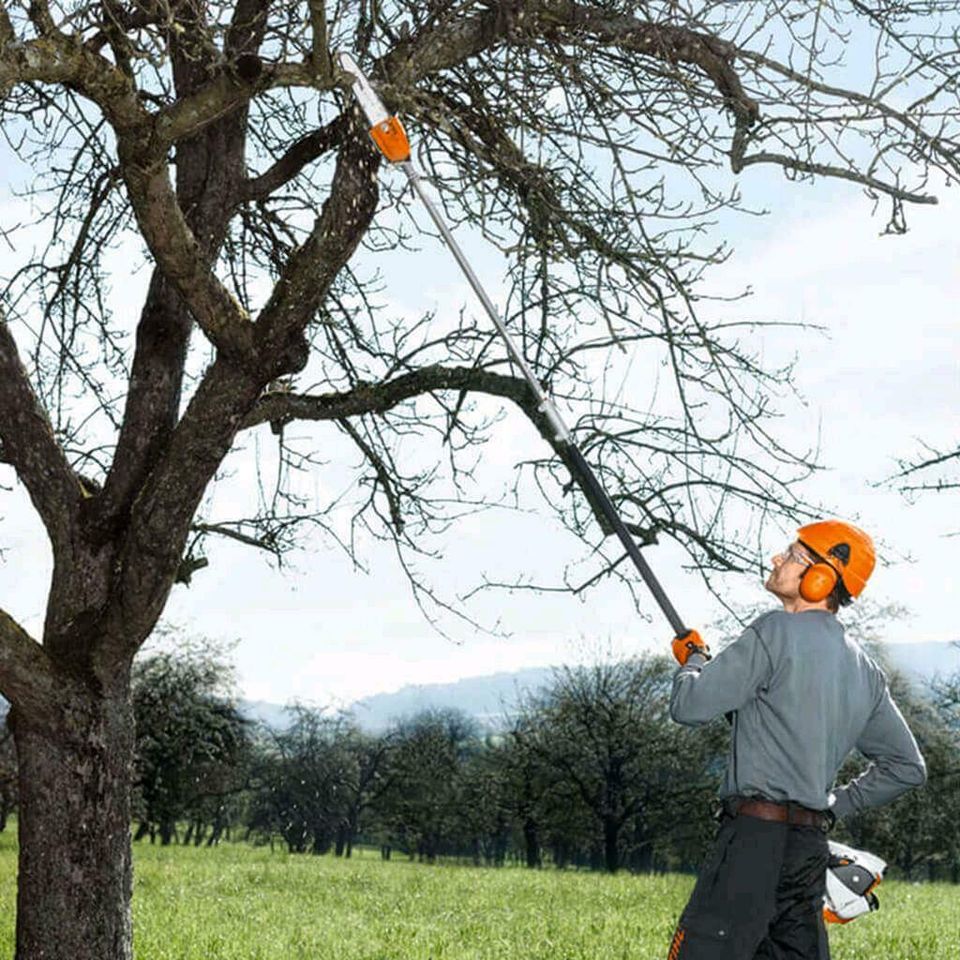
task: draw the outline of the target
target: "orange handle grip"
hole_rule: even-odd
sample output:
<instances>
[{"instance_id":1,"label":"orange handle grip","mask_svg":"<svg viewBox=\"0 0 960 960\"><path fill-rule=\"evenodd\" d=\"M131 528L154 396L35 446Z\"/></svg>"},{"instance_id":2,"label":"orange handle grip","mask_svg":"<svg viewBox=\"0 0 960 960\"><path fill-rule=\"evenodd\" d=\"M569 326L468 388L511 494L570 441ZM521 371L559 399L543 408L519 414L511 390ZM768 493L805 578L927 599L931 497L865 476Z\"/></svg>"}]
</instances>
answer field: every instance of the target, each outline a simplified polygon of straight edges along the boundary
<instances>
[{"instance_id":1,"label":"orange handle grip","mask_svg":"<svg viewBox=\"0 0 960 960\"><path fill-rule=\"evenodd\" d=\"M700 635L696 630L690 630L672 640L672 647L673 653L680 665L684 665L691 654L696 653L700 654L709 660L710 658L709 648Z\"/></svg>"}]
</instances>

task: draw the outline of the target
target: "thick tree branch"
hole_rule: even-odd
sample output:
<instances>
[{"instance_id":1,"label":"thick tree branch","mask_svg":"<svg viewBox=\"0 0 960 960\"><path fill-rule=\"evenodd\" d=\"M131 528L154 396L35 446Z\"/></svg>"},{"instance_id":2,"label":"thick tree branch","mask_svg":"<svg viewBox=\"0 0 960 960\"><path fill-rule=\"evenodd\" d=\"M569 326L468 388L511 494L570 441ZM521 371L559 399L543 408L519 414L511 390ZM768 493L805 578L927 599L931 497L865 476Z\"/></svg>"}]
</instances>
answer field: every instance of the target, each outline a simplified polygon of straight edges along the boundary
<instances>
[{"instance_id":1,"label":"thick tree branch","mask_svg":"<svg viewBox=\"0 0 960 960\"><path fill-rule=\"evenodd\" d=\"M684 63L699 67L713 82L740 125L753 123L758 115L756 103L745 94L731 62L737 49L714 36L686 28L648 22L569 0L541 0L523 5L522 18L509 11L506 4L494 4L477 17L440 25L422 33L384 58L383 69L396 94L402 94L404 86L411 87L420 79L456 65L482 52L489 51L515 34L522 38L545 36L570 44L579 33L601 43L669 63Z\"/></svg>"},{"instance_id":2,"label":"thick tree branch","mask_svg":"<svg viewBox=\"0 0 960 960\"><path fill-rule=\"evenodd\" d=\"M270 167L260 175L247 181L243 187L242 201L253 201L265 199L300 173L305 167L319 158L339 144L348 127L348 117L342 114L327 125L299 139Z\"/></svg>"},{"instance_id":3,"label":"thick tree branch","mask_svg":"<svg viewBox=\"0 0 960 960\"><path fill-rule=\"evenodd\" d=\"M46 0L29 0L28 15L31 22L39 34L44 35L50 35L56 32L56 27L50 13L49 6Z\"/></svg>"},{"instance_id":4,"label":"thick tree branch","mask_svg":"<svg viewBox=\"0 0 960 960\"><path fill-rule=\"evenodd\" d=\"M273 0L237 0L224 46L224 51L228 62L235 62L240 56L256 54L262 42L266 21L270 13Z\"/></svg>"},{"instance_id":5,"label":"thick tree branch","mask_svg":"<svg viewBox=\"0 0 960 960\"><path fill-rule=\"evenodd\" d=\"M5 611L0 610L0 693L15 706L42 715L50 711L56 701L57 687L51 665L42 647Z\"/></svg>"},{"instance_id":6,"label":"thick tree branch","mask_svg":"<svg viewBox=\"0 0 960 960\"><path fill-rule=\"evenodd\" d=\"M104 634L114 637L119 649L132 653L158 618L178 568L194 514L206 488L229 451L241 418L253 405L262 387L250 370L220 358L207 370L185 413L171 435L162 458L144 482L131 511L128 531L121 555L119 577Z\"/></svg>"},{"instance_id":7,"label":"thick tree branch","mask_svg":"<svg viewBox=\"0 0 960 960\"><path fill-rule=\"evenodd\" d=\"M296 420L339 420L372 413L384 413L406 400L439 390L478 392L509 399L522 408L547 437L550 432L545 419L541 416L525 380L470 367L447 367L436 365L398 376L392 380L376 384L362 384L348 391L316 395L301 395L282 393L270 393L261 398L240 427L247 428L268 422L286 423Z\"/></svg>"},{"instance_id":8,"label":"thick tree branch","mask_svg":"<svg viewBox=\"0 0 960 960\"><path fill-rule=\"evenodd\" d=\"M137 343L121 433L101 504L103 516L112 520L122 517L146 476L163 453L179 416L183 374L193 322L190 305L168 276L163 263L154 272L137 331ZM244 102L193 136L178 143L175 150L176 203L184 215L184 222L202 250L203 264L213 265L220 250L245 176L248 105ZM227 35L224 52L228 63L241 72L253 61L262 42L269 5L256 0L238 0ZM211 71L224 70L202 50L198 59L191 43L177 41L173 46L175 87L182 99L205 85ZM197 22L202 12L192 14ZM217 294L215 278L211 288Z\"/></svg>"},{"instance_id":9,"label":"thick tree branch","mask_svg":"<svg viewBox=\"0 0 960 960\"><path fill-rule=\"evenodd\" d=\"M101 511L105 518L121 517L136 494L147 473L162 453L175 426L179 412L183 375L192 325L192 319L174 288L158 268L152 275L136 334L136 347L120 435L101 499Z\"/></svg>"},{"instance_id":10,"label":"thick tree branch","mask_svg":"<svg viewBox=\"0 0 960 960\"><path fill-rule=\"evenodd\" d=\"M54 31L39 39L17 44L12 36L6 44L0 44L0 91L21 83L39 82L72 86L97 105L117 131L131 129L149 123L150 117L139 101L137 90L130 79L119 69L94 51L85 47L78 38Z\"/></svg>"},{"instance_id":11,"label":"thick tree branch","mask_svg":"<svg viewBox=\"0 0 960 960\"><path fill-rule=\"evenodd\" d=\"M332 78L333 72L328 43L328 27L326 11L326 0L308 0L310 14L312 35L311 40L311 56L314 68L320 77Z\"/></svg>"},{"instance_id":12,"label":"thick tree branch","mask_svg":"<svg viewBox=\"0 0 960 960\"><path fill-rule=\"evenodd\" d=\"M116 602L109 616L117 618L116 637L138 637L138 626L148 630L163 607L195 513L205 490L230 448L240 423L249 413L266 384L284 374L300 370L308 357L304 332L340 270L351 255L368 227L376 206L377 190L373 175L380 157L367 143L366 131L357 130L343 144L327 201L310 237L291 257L257 323L255 342L243 332L239 357L235 349L237 306L234 302L232 315L225 308L216 320L226 324L225 349L204 376L182 418L170 436L164 456L147 479L133 507ZM206 286L199 303L212 309L213 301L202 303L217 280L200 266L184 262L184 250L172 249L171 239L191 236L181 215L176 230L159 231L159 222L147 226L167 253L164 265L173 259ZM144 175L143 192L152 184L169 193L166 171L156 168ZM181 294L193 309L198 302L197 289L184 291L182 275L176 277ZM190 250L199 259L202 255L194 243ZM179 207L173 202L174 215L179 215Z\"/></svg>"},{"instance_id":13,"label":"thick tree branch","mask_svg":"<svg viewBox=\"0 0 960 960\"><path fill-rule=\"evenodd\" d=\"M54 436L49 420L32 387L26 370L20 360L15 341L7 322L0 316L0 408L3 412L0 428L4 459L13 466L28 492L56 549L69 537L82 496L79 483Z\"/></svg>"},{"instance_id":14,"label":"thick tree branch","mask_svg":"<svg viewBox=\"0 0 960 960\"><path fill-rule=\"evenodd\" d=\"M257 92L268 87L269 83L262 73L262 66L255 56L250 55L241 59L239 69L245 70L245 74L221 73L206 86L189 95L178 98L174 105L160 113L156 119L156 135L163 144L171 145L187 137L196 135L207 126L241 106L246 105Z\"/></svg>"},{"instance_id":15,"label":"thick tree branch","mask_svg":"<svg viewBox=\"0 0 960 960\"><path fill-rule=\"evenodd\" d=\"M117 133L120 166L140 229L164 274L176 287L210 340L220 349L247 362L253 362L251 325L245 312L210 270L210 263L185 220L169 178L165 144L156 137L153 118L144 110L128 77L74 39L58 35L18 46L13 51L8 47L0 61L0 90L7 84L33 80L74 85L102 109ZM224 111L213 110L206 124Z\"/></svg>"},{"instance_id":16,"label":"thick tree branch","mask_svg":"<svg viewBox=\"0 0 960 960\"><path fill-rule=\"evenodd\" d=\"M266 382L282 374L301 369L307 358L303 331L313 319L337 275L350 258L366 232L375 212L379 193L376 178L381 156L371 145L366 131L360 127L356 114L348 114L351 129L344 133L329 196L310 236L290 257L283 272L256 323L257 348L262 358L278 365Z\"/></svg>"},{"instance_id":17,"label":"thick tree branch","mask_svg":"<svg viewBox=\"0 0 960 960\"><path fill-rule=\"evenodd\" d=\"M15 42L16 38L12 23L6 10L5 6L0 5L0 56L2 56L8 44Z\"/></svg>"},{"instance_id":18,"label":"thick tree branch","mask_svg":"<svg viewBox=\"0 0 960 960\"><path fill-rule=\"evenodd\" d=\"M172 283L211 342L221 351L241 363L256 365L253 343L253 328L248 314L213 273L210 254L203 249L185 219L171 184L165 156L152 153L143 158L138 149L139 144L120 139L121 165L139 227L166 278Z\"/></svg>"},{"instance_id":19,"label":"thick tree branch","mask_svg":"<svg viewBox=\"0 0 960 960\"><path fill-rule=\"evenodd\" d=\"M195 512L205 490L232 445L238 427L253 407L264 386L279 376L300 370L308 357L305 330L342 266L346 263L370 223L378 196L373 176L379 157L367 143L365 131L355 131L342 148L329 196L310 238L292 255L256 325L256 346L237 363L232 351L225 351L205 374L184 415L171 434L164 456L145 482L132 510L128 538L123 551L120 584L110 616L117 619L115 636L139 642L139 628L150 629L165 602ZM153 177L167 179L158 169Z\"/></svg>"}]
</instances>

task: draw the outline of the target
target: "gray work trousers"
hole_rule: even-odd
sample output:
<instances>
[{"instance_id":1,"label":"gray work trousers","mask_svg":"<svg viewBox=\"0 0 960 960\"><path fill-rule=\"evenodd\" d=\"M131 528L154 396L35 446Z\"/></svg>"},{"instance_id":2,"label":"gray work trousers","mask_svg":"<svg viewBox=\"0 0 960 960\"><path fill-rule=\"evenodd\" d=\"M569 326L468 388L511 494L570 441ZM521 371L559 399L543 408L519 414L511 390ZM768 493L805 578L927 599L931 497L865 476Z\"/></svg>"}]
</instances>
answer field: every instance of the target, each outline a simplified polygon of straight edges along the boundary
<instances>
[{"instance_id":1,"label":"gray work trousers","mask_svg":"<svg viewBox=\"0 0 960 960\"><path fill-rule=\"evenodd\" d=\"M822 915L825 875L829 856L826 834L820 828L773 822L742 815L723 819L713 847L699 875L692 896L682 914L668 954L668 960L829 960L829 948Z\"/></svg>"}]
</instances>

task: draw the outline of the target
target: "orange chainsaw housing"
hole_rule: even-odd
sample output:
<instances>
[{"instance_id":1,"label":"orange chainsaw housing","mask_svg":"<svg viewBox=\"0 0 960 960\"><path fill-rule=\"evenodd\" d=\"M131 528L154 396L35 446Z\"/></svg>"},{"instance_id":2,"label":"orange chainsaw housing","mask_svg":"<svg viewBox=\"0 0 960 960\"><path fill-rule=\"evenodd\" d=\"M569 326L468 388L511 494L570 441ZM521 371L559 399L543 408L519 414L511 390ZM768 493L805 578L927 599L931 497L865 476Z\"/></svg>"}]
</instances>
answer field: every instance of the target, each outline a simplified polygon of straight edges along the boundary
<instances>
[{"instance_id":1,"label":"orange chainsaw housing","mask_svg":"<svg viewBox=\"0 0 960 960\"><path fill-rule=\"evenodd\" d=\"M394 115L370 129L370 134L375 143L387 160L391 162L402 162L408 160L410 156L410 148L408 139L400 120Z\"/></svg>"}]
</instances>

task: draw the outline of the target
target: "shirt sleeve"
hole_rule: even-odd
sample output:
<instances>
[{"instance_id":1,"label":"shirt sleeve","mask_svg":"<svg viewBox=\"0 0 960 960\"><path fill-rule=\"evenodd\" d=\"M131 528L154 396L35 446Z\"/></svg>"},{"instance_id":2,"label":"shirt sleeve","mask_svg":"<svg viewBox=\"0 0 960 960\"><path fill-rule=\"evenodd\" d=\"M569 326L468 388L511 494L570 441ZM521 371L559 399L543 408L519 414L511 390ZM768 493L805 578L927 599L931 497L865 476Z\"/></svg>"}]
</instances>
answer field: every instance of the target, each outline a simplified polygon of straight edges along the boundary
<instances>
[{"instance_id":1,"label":"shirt sleeve","mask_svg":"<svg viewBox=\"0 0 960 960\"><path fill-rule=\"evenodd\" d=\"M868 808L888 803L911 788L920 786L926 781L926 765L911 731L885 685L881 698L855 746L871 763L863 774L833 792L831 808L836 818L843 818Z\"/></svg>"},{"instance_id":2,"label":"shirt sleeve","mask_svg":"<svg viewBox=\"0 0 960 960\"><path fill-rule=\"evenodd\" d=\"M706 723L716 717L738 709L755 695L757 690L769 680L772 673L772 660L757 630L752 626L747 628L741 636L706 663L694 655L674 676L670 706L670 716L677 722L689 725Z\"/></svg>"}]
</instances>

